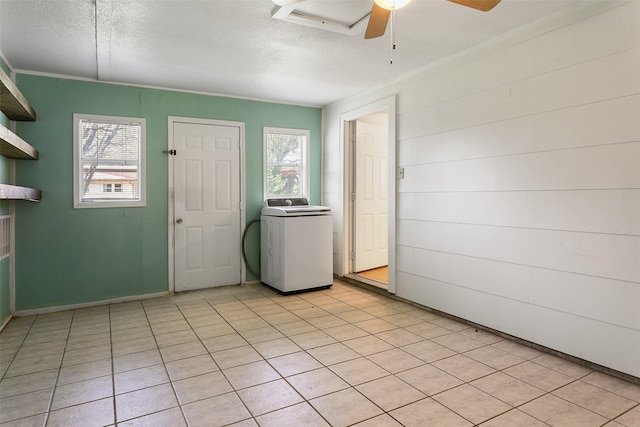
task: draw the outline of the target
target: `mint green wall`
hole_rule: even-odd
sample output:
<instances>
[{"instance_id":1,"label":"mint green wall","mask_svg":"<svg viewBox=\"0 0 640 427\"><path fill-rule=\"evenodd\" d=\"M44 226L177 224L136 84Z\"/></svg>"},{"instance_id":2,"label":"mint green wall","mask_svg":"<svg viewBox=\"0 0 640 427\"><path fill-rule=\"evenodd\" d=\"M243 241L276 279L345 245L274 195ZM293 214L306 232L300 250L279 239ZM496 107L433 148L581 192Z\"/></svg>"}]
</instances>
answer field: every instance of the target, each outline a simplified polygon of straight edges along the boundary
<instances>
[{"instance_id":1,"label":"mint green wall","mask_svg":"<svg viewBox=\"0 0 640 427\"><path fill-rule=\"evenodd\" d=\"M167 149L168 115L245 122L246 222L259 218L262 201L262 127L267 126L310 129L312 153L311 178L312 203L320 203L321 127L321 109L168 91L19 74L16 83L37 113L37 121L18 123L17 133L40 151L40 160L21 164L15 177L23 185L41 189L44 197L40 203L16 202L16 310L23 310L87 302L167 291L168 287L168 159L162 151ZM145 117L147 126L147 206L142 208L74 209L72 181L72 113ZM247 246L251 268L258 268L259 233L251 232ZM247 280L255 279L247 273Z\"/></svg>"},{"instance_id":2,"label":"mint green wall","mask_svg":"<svg viewBox=\"0 0 640 427\"><path fill-rule=\"evenodd\" d=\"M10 260L8 257L0 261L0 326L10 317L9 270ZM0 183L5 184L10 183L10 160L0 155ZM6 215L10 213L10 202L5 200L0 200L0 215ZM7 128L9 125L9 121L5 115L0 112L0 123ZM6 74L10 74L10 69L0 56L0 66Z\"/></svg>"}]
</instances>

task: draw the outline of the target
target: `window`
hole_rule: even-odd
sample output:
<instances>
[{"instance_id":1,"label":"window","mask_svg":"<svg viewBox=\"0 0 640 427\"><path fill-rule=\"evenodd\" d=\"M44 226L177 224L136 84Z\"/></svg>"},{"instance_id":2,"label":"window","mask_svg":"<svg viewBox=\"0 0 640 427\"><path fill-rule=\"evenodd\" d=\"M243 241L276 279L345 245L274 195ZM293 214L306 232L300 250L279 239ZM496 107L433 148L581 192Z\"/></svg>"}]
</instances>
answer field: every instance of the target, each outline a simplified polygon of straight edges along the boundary
<instances>
[{"instance_id":1,"label":"window","mask_svg":"<svg viewBox=\"0 0 640 427\"><path fill-rule=\"evenodd\" d=\"M265 198L282 197L309 197L309 146L310 132L306 130L271 128L264 128L264 192Z\"/></svg>"},{"instance_id":2,"label":"window","mask_svg":"<svg viewBox=\"0 0 640 427\"><path fill-rule=\"evenodd\" d=\"M0 260L4 259L10 256L11 248L11 215L2 215L0 218Z\"/></svg>"},{"instance_id":3,"label":"window","mask_svg":"<svg viewBox=\"0 0 640 427\"><path fill-rule=\"evenodd\" d=\"M74 114L74 204L75 208L98 207L122 207L145 206L146 195L144 166L145 140L145 119L136 118Z\"/></svg>"},{"instance_id":4,"label":"window","mask_svg":"<svg viewBox=\"0 0 640 427\"><path fill-rule=\"evenodd\" d=\"M103 192L122 192L122 184L118 183L107 183L103 184Z\"/></svg>"}]
</instances>

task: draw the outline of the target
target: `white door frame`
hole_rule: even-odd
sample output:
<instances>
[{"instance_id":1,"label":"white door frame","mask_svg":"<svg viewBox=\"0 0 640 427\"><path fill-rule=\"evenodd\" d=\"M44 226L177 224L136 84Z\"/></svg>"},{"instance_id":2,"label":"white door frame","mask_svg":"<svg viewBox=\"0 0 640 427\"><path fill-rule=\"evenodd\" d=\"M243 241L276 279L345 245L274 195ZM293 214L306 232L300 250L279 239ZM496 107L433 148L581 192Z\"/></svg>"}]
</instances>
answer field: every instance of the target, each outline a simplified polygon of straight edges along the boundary
<instances>
[{"instance_id":1,"label":"white door frame","mask_svg":"<svg viewBox=\"0 0 640 427\"><path fill-rule=\"evenodd\" d=\"M168 116L168 152L174 149L173 128L175 123L182 123L208 125L238 127L240 132L240 157L239 161L240 169L240 227L238 239L242 238L243 227L245 223L245 177L244 172L245 146L245 123L241 122L173 116ZM174 294L175 288L175 228L174 205L174 156L168 154L168 258L168 276L169 292ZM240 284L246 283L246 267L241 251L238 255L240 259Z\"/></svg>"},{"instance_id":2,"label":"white door frame","mask_svg":"<svg viewBox=\"0 0 640 427\"><path fill-rule=\"evenodd\" d=\"M350 258L350 249L352 232L351 228L352 206L350 199L350 191L353 162L351 149L348 134L348 122L386 110L388 114L388 139L389 143L388 150L389 173L388 218L388 292L396 294L396 201L397 186L396 147L396 104L395 96L391 96L344 113L340 115L340 136L343 149L342 153L343 157L343 219L343 267L342 276L348 274L352 264Z\"/></svg>"}]
</instances>

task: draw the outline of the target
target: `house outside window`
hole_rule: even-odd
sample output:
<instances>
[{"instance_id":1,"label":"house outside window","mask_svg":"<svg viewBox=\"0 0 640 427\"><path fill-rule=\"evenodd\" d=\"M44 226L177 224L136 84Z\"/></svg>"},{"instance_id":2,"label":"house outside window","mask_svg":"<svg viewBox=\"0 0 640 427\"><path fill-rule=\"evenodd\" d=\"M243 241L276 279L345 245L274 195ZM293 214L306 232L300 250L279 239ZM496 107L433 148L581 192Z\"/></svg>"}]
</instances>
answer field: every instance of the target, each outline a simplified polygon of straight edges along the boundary
<instances>
[{"instance_id":1,"label":"house outside window","mask_svg":"<svg viewBox=\"0 0 640 427\"><path fill-rule=\"evenodd\" d=\"M120 183L104 183L103 186L103 192L122 192L123 190L123 185Z\"/></svg>"},{"instance_id":2,"label":"house outside window","mask_svg":"<svg viewBox=\"0 0 640 427\"><path fill-rule=\"evenodd\" d=\"M146 196L144 165L145 155L145 119L139 118L74 114L74 208L99 207L128 207L145 206Z\"/></svg>"},{"instance_id":3,"label":"house outside window","mask_svg":"<svg viewBox=\"0 0 640 427\"><path fill-rule=\"evenodd\" d=\"M264 144L264 198L289 197L304 197L309 198L309 146L310 134L309 130L274 128L263 128Z\"/></svg>"}]
</instances>

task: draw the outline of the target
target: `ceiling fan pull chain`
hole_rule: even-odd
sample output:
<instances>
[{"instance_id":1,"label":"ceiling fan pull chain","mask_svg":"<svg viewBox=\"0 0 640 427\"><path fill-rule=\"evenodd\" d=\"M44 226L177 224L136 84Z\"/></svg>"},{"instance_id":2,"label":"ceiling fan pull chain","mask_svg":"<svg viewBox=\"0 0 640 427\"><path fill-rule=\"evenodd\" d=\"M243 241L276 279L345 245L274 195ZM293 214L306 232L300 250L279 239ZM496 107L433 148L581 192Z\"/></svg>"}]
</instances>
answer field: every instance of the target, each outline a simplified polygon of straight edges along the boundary
<instances>
[{"instance_id":1,"label":"ceiling fan pull chain","mask_svg":"<svg viewBox=\"0 0 640 427\"><path fill-rule=\"evenodd\" d=\"M393 54L395 50L396 46L395 42L395 38L394 17L394 11L392 10L390 15L390 63L392 66L393 62Z\"/></svg>"}]
</instances>

